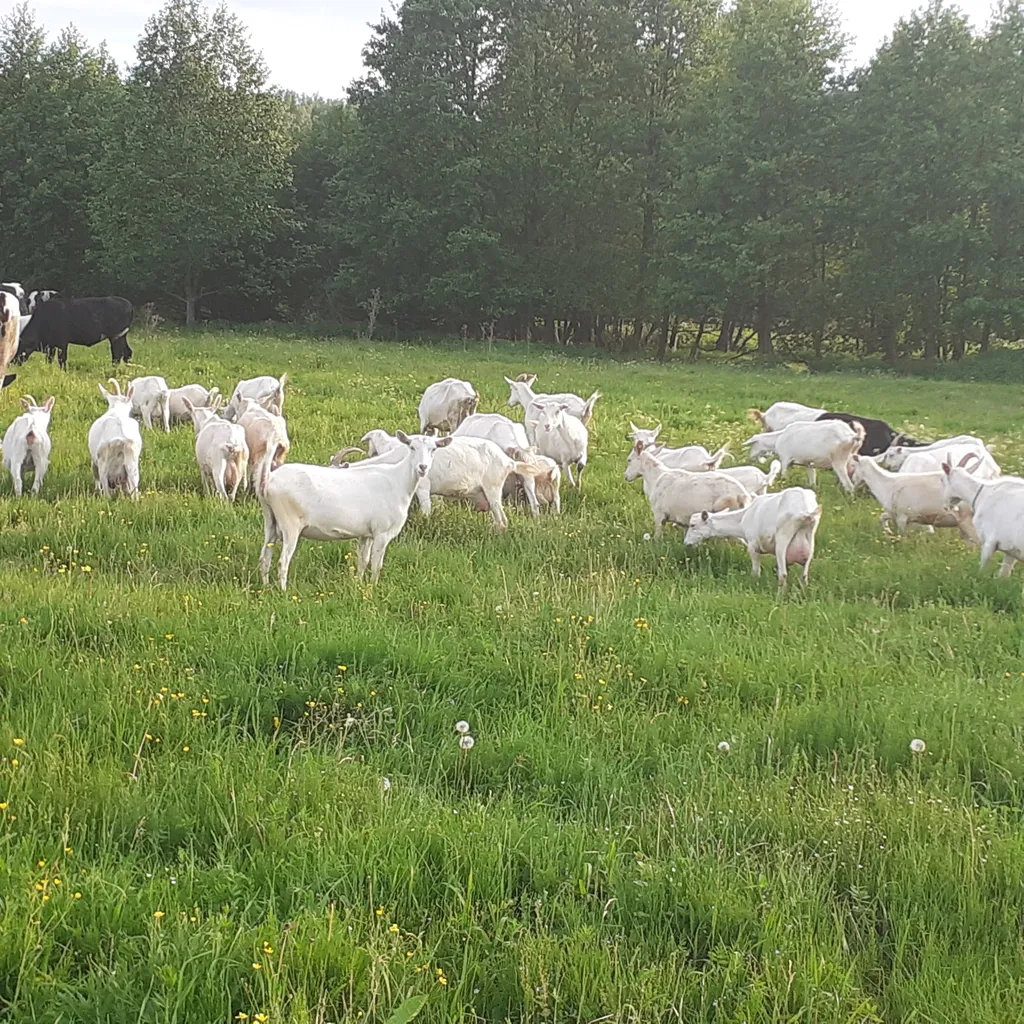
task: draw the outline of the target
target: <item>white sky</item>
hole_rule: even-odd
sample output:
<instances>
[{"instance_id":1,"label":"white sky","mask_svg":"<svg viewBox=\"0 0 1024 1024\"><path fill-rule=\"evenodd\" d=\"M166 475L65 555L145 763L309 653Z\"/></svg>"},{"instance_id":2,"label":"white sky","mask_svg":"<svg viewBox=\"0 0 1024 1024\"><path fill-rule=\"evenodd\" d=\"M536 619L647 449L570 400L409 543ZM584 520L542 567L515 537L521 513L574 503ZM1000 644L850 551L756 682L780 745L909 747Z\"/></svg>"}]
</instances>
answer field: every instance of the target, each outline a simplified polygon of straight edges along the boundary
<instances>
[{"instance_id":1,"label":"white sky","mask_svg":"<svg viewBox=\"0 0 1024 1024\"><path fill-rule=\"evenodd\" d=\"M391 9L391 0L228 0L228 5L249 28L253 42L262 51L269 66L273 83L301 92L341 98L347 85L361 71L361 49L369 35L368 24L377 21L382 11ZM134 47L147 18L162 7L160 0L29 0L39 21L52 33L73 22L93 44L104 40L123 68L133 60ZM854 39L852 58L855 64L865 62L902 16L923 5L924 0L833 0L848 34ZM959 5L980 28L987 22L993 0L960 0ZM14 8L11 0L0 0L0 13L5 14Z\"/></svg>"}]
</instances>

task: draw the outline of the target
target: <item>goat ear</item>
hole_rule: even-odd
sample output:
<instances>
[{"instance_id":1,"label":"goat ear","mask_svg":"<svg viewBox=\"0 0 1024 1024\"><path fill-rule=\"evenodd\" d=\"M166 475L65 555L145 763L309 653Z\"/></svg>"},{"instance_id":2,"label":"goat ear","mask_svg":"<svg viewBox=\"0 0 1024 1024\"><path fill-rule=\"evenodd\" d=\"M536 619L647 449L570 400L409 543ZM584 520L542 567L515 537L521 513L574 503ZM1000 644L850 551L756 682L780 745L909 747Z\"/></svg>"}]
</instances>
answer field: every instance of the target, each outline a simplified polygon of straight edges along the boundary
<instances>
[{"instance_id":1,"label":"goat ear","mask_svg":"<svg viewBox=\"0 0 1024 1024\"><path fill-rule=\"evenodd\" d=\"M98 384L99 389L104 398L109 398L110 394L107 391L102 384Z\"/></svg>"},{"instance_id":2,"label":"goat ear","mask_svg":"<svg viewBox=\"0 0 1024 1024\"><path fill-rule=\"evenodd\" d=\"M703 510L701 515L703 523L709 521L709 513L707 510Z\"/></svg>"},{"instance_id":3,"label":"goat ear","mask_svg":"<svg viewBox=\"0 0 1024 1024\"><path fill-rule=\"evenodd\" d=\"M450 436L436 441L436 448L443 448L448 446L452 443L454 439Z\"/></svg>"},{"instance_id":4,"label":"goat ear","mask_svg":"<svg viewBox=\"0 0 1024 1024\"><path fill-rule=\"evenodd\" d=\"M642 441L637 441L634 446L634 450L636 453L638 455L642 453L644 449L644 445Z\"/></svg>"},{"instance_id":5,"label":"goat ear","mask_svg":"<svg viewBox=\"0 0 1024 1024\"><path fill-rule=\"evenodd\" d=\"M195 408L192 402L185 396L182 400L184 406L189 413L192 414Z\"/></svg>"},{"instance_id":6,"label":"goat ear","mask_svg":"<svg viewBox=\"0 0 1024 1024\"><path fill-rule=\"evenodd\" d=\"M639 431L639 429L631 420L630 423L630 427L631 431L635 434Z\"/></svg>"},{"instance_id":7,"label":"goat ear","mask_svg":"<svg viewBox=\"0 0 1024 1024\"><path fill-rule=\"evenodd\" d=\"M565 404L562 404L558 407L560 412L568 412L569 410L569 406Z\"/></svg>"},{"instance_id":8,"label":"goat ear","mask_svg":"<svg viewBox=\"0 0 1024 1024\"><path fill-rule=\"evenodd\" d=\"M941 468L945 475L948 476L951 474L952 468L951 462L947 459L948 460L943 461Z\"/></svg>"},{"instance_id":9,"label":"goat ear","mask_svg":"<svg viewBox=\"0 0 1024 1024\"><path fill-rule=\"evenodd\" d=\"M134 384L129 386L127 393L123 396L130 401L133 397L135 389Z\"/></svg>"},{"instance_id":10,"label":"goat ear","mask_svg":"<svg viewBox=\"0 0 1024 1024\"><path fill-rule=\"evenodd\" d=\"M408 446L411 446L411 440L403 431L399 430L396 434L396 439L401 443Z\"/></svg>"},{"instance_id":11,"label":"goat ear","mask_svg":"<svg viewBox=\"0 0 1024 1024\"><path fill-rule=\"evenodd\" d=\"M55 396L50 396L47 400L44 406L45 412L51 412L55 404Z\"/></svg>"},{"instance_id":12,"label":"goat ear","mask_svg":"<svg viewBox=\"0 0 1024 1024\"><path fill-rule=\"evenodd\" d=\"M662 425L663 424L659 423L652 433L655 439L659 436L662 429Z\"/></svg>"}]
</instances>

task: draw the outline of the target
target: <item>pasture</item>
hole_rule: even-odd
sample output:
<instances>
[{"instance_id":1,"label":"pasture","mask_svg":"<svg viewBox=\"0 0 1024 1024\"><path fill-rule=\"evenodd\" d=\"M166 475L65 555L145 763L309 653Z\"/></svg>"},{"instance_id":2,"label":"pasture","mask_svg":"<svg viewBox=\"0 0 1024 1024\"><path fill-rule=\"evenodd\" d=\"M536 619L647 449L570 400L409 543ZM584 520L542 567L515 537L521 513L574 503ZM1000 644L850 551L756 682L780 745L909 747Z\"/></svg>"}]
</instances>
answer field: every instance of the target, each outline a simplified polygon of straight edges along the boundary
<instances>
[{"instance_id":1,"label":"pasture","mask_svg":"<svg viewBox=\"0 0 1024 1024\"><path fill-rule=\"evenodd\" d=\"M350 545L299 544L288 594L258 585L262 516L252 496L232 507L201 497L191 429L145 434L141 502L94 498L85 433L105 407L95 385L111 374L107 350L73 350L67 376L34 357L0 400L2 427L15 416L18 395L55 396L52 463L41 500L13 500L9 478L0 482L0 1006L6 1019L77 1022L384 1022L411 996L427 997L417 1021L611 1022L1006 1022L1024 1016L1020 922L1024 911L1023 576L999 581L951 531L896 540L881 535L876 502L862 493L850 500L822 473L823 518L809 588L777 596L772 559L756 582L742 546L685 549L678 529L655 545L641 485L623 482L629 422L663 425L667 443L739 444L753 432L745 410L784 398L875 415L925 437L974 432L992 441L1006 473L1024 466L1024 400L1018 387L573 361L533 347L497 345L492 351L170 333L136 338L132 373L230 388L241 377L287 370L291 461L321 463L372 427L413 429L422 388L450 374L475 383L483 411L509 412L503 373L537 372L542 390L600 391L583 499L564 485L562 518L512 511L509 533L493 535L488 515L440 502L428 522L414 509L375 587L355 582ZM467 720L476 746L460 750L455 722Z\"/></svg>"}]
</instances>

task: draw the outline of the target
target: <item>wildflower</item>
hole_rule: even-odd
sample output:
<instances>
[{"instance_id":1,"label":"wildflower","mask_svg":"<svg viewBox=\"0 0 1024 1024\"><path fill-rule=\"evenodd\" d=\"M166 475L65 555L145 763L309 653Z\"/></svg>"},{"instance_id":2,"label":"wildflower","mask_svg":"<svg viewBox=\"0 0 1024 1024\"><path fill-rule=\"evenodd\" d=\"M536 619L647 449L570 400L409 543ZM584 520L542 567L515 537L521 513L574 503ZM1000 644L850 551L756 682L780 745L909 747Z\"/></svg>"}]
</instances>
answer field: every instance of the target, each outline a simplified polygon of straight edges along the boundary
<instances>
[{"instance_id":1,"label":"wildflower","mask_svg":"<svg viewBox=\"0 0 1024 1024\"><path fill-rule=\"evenodd\" d=\"M338 667L338 671L343 673L348 671L347 670L347 666L343 665L339 665Z\"/></svg>"},{"instance_id":2,"label":"wildflower","mask_svg":"<svg viewBox=\"0 0 1024 1024\"><path fill-rule=\"evenodd\" d=\"M82 899L82 893L77 891L74 894L73 899L78 900Z\"/></svg>"},{"instance_id":3,"label":"wildflower","mask_svg":"<svg viewBox=\"0 0 1024 1024\"><path fill-rule=\"evenodd\" d=\"M25 617L21 617L19 621L21 625L22 624L28 624L29 620Z\"/></svg>"},{"instance_id":4,"label":"wildflower","mask_svg":"<svg viewBox=\"0 0 1024 1024\"><path fill-rule=\"evenodd\" d=\"M165 639L168 640L172 640L175 638L175 634L171 633L167 634L165 634Z\"/></svg>"},{"instance_id":5,"label":"wildflower","mask_svg":"<svg viewBox=\"0 0 1024 1024\"><path fill-rule=\"evenodd\" d=\"M81 565L81 571L85 573L90 573L93 571L91 566L87 565Z\"/></svg>"},{"instance_id":6,"label":"wildflower","mask_svg":"<svg viewBox=\"0 0 1024 1024\"><path fill-rule=\"evenodd\" d=\"M643 539L646 543L647 542L651 541L651 534L649 533L644 533L643 535Z\"/></svg>"},{"instance_id":7,"label":"wildflower","mask_svg":"<svg viewBox=\"0 0 1024 1024\"><path fill-rule=\"evenodd\" d=\"M263 951L265 955L272 955L274 951L272 947L264 940L263 947Z\"/></svg>"},{"instance_id":8,"label":"wildflower","mask_svg":"<svg viewBox=\"0 0 1024 1024\"><path fill-rule=\"evenodd\" d=\"M459 741L459 745L461 749L467 751L473 748L475 744L475 739L470 735L462 735Z\"/></svg>"},{"instance_id":9,"label":"wildflower","mask_svg":"<svg viewBox=\"0 0 1024 1024\"><path fill-rule=\"evenodd\" d=\"M11 764L13 768L17 768L20 766L20 762L18 758L14 758L13 760L12 758Z\"/></svg>"},{"instance_id":10,"label":"wildflower","mask_svg":"<svg viewBox=\"0 0 1024 1024\"><path fill-rule=\"evenodd\" d=\"M392 924L389 929L390 933L397 934L401 931L397 924Z\"/></svg>"},{"instance_id":11,"label":"wildflower","mask_svg":"<svg viewBox=\"0 0 1024 1024\"><path fill-rule=\"evenodd\" d=\"M252 969L257 972L262 970L263 968L262 964L253 961L252 965Z\"/></svg>"},{"instance_id":12,"label":"wildflower","mask_svg":"<svg viewBox=\"0 0 1024 1024\"><path fill-rule=\"evenodd\" d=\"M269 1017L265 1014L260 1013L255 1015L254 1020L259 1024L265 1024L269 1021Z\"/></svg>"},{"instance_id":13,"label":"wildflower","mask_svg":"<svg viewBox=\"0 0 1024 1024\"><path fill-rule=\"evenodd\" d=\"M190 746L187 745L183 747L183 752L185 753L189 753L191 749Z\"/></svg>"},{"instance_id":14,"label":"wildflower","mask_svg":"<svg viewBox=\"0 0 1024 1024\"><path fill-rule=\"evenodd\" d=\"M926 748L926 742L918 738L914 738L910 743L910 748L913 753L918 754L925 752Z\"/></svg>"},{"instance_id":15,"label":"wildflower","mask_svg":"<svg viewBox=\"0 0 1024 1024\"><path fill-rule=\"evenodd\" d=\"M163 919L167 915L162 911L156 911L153 915L154 919L159 920Z\"/></svg>"},{"instance_id":16,"label":"wildflower","mask_svg":"<svg viewBox=\"0 0 1024 1024\"><path fill-rule=\"evenodd\" d=\"M45 868L47 865L47 861L45 860L39 860L37 866L40 868Z\"/></svg>"},{"instance_id":17,"label":"wildflower","mask_svg":"<svg viewBox=\"0 0 1024 1024\"><path fill-rule=\"evenodd\" d=\"M25 746L25 740L22 738L14 738L12 741L14 746L21 747Z\"/></svg>"},{"instance_id":18,"label":"wildflower","mask_svg":"<svg viewBox=\"0 0 1024 1024\"><path fill-rule=\"evenodd\" d=\"M243 1012L239 1012L235 1017L236 1020L243 1021L247 1021L250 1019L248 1014Z\"/></svg>"},{"instance_id":19,"label":"wildflower","mask_svg":"<svg viewBox=\"0 0 1024 1024\"><path fill-rule=\"evenodd\" d=\"M470 730L470 726L468 722L463 720L456 723L455 728L456 732L463 735L467 734Z\"/></svg>"},{"instance_id":20,"label":"wildflower","mask_svg":"<svg viewBox=\"0 0 1024 1024\"><path fill-rule=\"evenodd\" d=\"M9 804L6 802L0 802L0 811L6 811L8 808Z\"/></svg>"},{"instance_id":21,"label":"wildflower","mask_svg":"<svg viewBox=\"0 0 1024 1024\"><path fill-rule=\"evenodd\" d=\"M74 854L74 850L71 846L66 846L64 850L65 854L70 856Z\"/></svg>"},{"instance_id":22,"label":"wildflower","mask_svg":"<svg viewBox=\"0 0 1024 1024\"><path fill-rule=\"evenodd\" d=\"M385 776L382 781L382 787L385 792L390 790L392 786L391 780Z\"/></svg>"},{"instance_id":23,"label":"wildflower","mask_svg":"<svg viewBox=\"0 0 1024 1024\"><path fill-rule=\"evenodd\" d=\"M727 754L731 751L731 746L729 742L722 740L718 745L718 749L720 753Z\"/></svg>"},{"instance_id":24,"label":"wildflower","mask_svg":"<svg viewBox=\"0 0 1024 1024\"><path fill-rule=\"evenodd\" d=\"M384 916L385 911L383 906L379 906L375 912L377 917L380 918Z\"/></svg>"}]
</instances>

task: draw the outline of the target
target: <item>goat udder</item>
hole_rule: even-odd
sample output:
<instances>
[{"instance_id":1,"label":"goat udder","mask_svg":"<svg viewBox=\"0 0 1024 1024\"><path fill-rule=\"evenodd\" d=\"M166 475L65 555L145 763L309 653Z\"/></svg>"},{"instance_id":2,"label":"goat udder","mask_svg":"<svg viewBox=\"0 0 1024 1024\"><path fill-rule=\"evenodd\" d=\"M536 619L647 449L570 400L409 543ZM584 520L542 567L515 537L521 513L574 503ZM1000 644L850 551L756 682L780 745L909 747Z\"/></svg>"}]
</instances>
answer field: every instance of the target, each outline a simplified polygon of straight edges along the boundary
<instances>
[{"instance_id":1,"label":"goat udder","mask_svg":"<svg viewBox=\"0 0 1024 1024\"><path fill-rule=\"evenodd\" d=\"M805 538L794 538L790 543L786 552L786 565L798 564L802 565L806 564L810 556L810 547Z\"/></svg>"}]
</instances>

